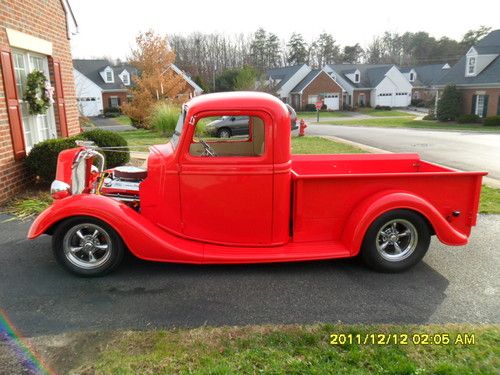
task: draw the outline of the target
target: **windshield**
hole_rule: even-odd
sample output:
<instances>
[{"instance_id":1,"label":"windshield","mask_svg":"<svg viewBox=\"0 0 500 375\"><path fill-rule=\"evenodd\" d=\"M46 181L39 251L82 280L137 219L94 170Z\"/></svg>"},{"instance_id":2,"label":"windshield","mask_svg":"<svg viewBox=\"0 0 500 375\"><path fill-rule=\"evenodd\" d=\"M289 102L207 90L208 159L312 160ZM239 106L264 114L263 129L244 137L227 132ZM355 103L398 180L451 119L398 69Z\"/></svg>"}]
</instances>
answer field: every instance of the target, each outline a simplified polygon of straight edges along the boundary
<instances>
[{"instance_id":1,"label":"windshield","mask_svg":"<svg viewBox=\"0 0 500 375\"><path fill-rule=\"evenodd\" d=\"M174 149L176 149L179 142L180 137L182 133L184 122L186 110L183 106L183 110L179 116L174 132L173 137L172 135L171 142L172 144Z\"/></svg>"}]
</instances>

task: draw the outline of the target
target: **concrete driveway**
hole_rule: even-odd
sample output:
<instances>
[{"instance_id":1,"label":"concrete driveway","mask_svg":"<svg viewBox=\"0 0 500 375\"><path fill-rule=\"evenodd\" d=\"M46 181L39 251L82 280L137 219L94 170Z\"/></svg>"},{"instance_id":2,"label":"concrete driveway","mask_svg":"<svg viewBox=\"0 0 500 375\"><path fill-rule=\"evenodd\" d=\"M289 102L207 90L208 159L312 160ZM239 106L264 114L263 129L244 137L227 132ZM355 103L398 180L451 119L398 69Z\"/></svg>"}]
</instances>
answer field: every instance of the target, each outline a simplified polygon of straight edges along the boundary
<instances>
[{"instance_id":1,"label":"concrete driveway","mask_svg":"<svg viewBox=\"0 0 500 375\"><path fill-rule=\"evenodd\" d=\"M355 142L393 152L415 152L420 154L423 159L459 169L470 171L481 171L485 170L489 172L489 178L496 180L500 187L500 133L491 133L459 131L443 131L400 128L384 128L353 126L319 125L309 124L307 130L309 134L333 136Z\"/></svg>"},{"instance_id":2,"label":"concrete driveway","mask_svg":"<svg viewBox=\"0 0 500 375\"><path fill-rule=\"evenodd\" d=\"M91 117L90 119L95 126L102 129L112 131L121 132L119 131L124 131L135 130L135 128L130 125L125 125L121 124L114 119L115 118L97 117Z\"/></svg>"},{"instance_id":3,"label":"concrete driveway","mask_svg":"<svg viewBox=\"0 0 500 375\"><path fill-rule=\"evenodd\" d=\"M23 335L32 336L80 330L95 331L119 328L189 327L204 325L237 325L271 323L311 323L318 322L375 323L441 323L445 322L500 323L500 300L497 295L500 288L498 246L500 242L500 216L481 216L468 246L455 248L443 246L434 239L424 261L409 271L399 274L379 274L366 269L357 259L285 264L226 266L210 266L161 264L142 261L129 257L116 272L103 278L85 279L68 274L57 265L51 253L50 237L45 236L30 242L25 238L30 222L1 222L6 216L0 216L0 315L3 311Z\"/></svg>"}]
</instances>

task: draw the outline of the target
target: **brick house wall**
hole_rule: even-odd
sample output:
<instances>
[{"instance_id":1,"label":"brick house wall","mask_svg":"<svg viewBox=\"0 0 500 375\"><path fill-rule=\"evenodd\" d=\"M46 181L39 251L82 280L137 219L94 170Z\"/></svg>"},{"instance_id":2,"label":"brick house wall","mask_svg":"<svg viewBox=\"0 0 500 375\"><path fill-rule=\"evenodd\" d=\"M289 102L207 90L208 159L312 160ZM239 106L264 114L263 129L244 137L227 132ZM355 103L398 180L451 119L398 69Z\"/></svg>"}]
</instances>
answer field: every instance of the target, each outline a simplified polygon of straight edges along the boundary
<instances>
[{"instance_id":1,"label":"brick house wall","mask_svg":"<svg viewBox=\"0 0 500 375\"><path fill-rule=\"evenodd\" d=\"M322 71L308 86L303 89L301 99L301 109L305 108L308 103L308 95L319 95L323 93L335 93L339 95L340 107L342 109L342 89L326 72Z\"/></svg>"},{"instance_id":2,"label":"brick house wall","mask_svg":"<svg viewBox=\"0 0 500 375\"><path fill-rule=\"evenodd\" d=\"M103 110L105 110L110 107L110 99L111 97L115 97L119 98L119 104L120 106L127 101L128 91L122 92L124 91L120 92L103 92L102 95Z\"/></svg>"},{"instance_id":3,"label":"brick house wall","mask_svg":"<svg viewBox=\"0 0 500 375\"><path fill-rule=\"evenodd\" d=\"M478 89L473 88L463 89L458 87L462 95L462 99L463 111L466 114L470 114L472 110L472 97L475 95L488 95L488 103L487 116L494 116L500 113L500 87L496 88Z\"/></svg>"},{"instance_id":4,"label":"brick house wall","mask_svg":"<svg viewBox=\"0 0 500 375\"><path fill-rule=\"evenodd\" d=\"M0 50L7 51L12 50L7 36L6 28L12 29L52 43L52 58L60 63L62 84L64 96L66 121L69 135L73 135L80 132L74 84L70 43L68 39L66 15L61 0L1 0L0 5ZM9 198L21 191L32 178L25 171L22 160L16 161L14 157L14 150L7 108L6 94L4 84L4 78L0 69L0 203L4 202ZM60 136L61 131L58 108L54 105L56 126ZM49 59L50 81L55 86L54 72Z\"/></svg>"},{"instance_id":5,"label":"brick house wall","mask_svg":"<svg viewBox=\"0 0 500 375\"><path fill-rule=\"evenodd\" d=\"M371 90L355 90L353 93L353 105L355 108L360 107L359 98L359 97L364 95L365 99L365 107L371 106L370 105L370 98Z\"/></svg>"},{"instance_id":6,"label":"brick house wall","mask_svg":"<svg viewBox=\"0 0 500 375\"><path fill-rule=\"evenodd\" d=\"M436 91L435 89L427 88L413 88L412 91L412 99L417 99L422 100L426 102L432 101L435 97L435 93Z\"/></svg>"}]
</instances>

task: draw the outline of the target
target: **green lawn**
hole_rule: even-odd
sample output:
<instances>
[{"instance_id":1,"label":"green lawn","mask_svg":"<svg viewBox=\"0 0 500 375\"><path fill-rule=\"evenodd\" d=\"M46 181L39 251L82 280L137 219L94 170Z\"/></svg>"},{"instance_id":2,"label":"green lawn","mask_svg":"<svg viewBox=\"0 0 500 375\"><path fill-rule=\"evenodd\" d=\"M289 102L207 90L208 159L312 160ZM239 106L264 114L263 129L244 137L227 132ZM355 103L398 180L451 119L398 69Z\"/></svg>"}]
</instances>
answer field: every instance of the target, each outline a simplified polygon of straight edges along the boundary
<instances>
[{"instance_id":1,"label":"green lawn","mask_svg":"<svg viewBox=\"0 0 500 375\"><path fill-rule=\"evenodd\" d=\"M324 118L343 117L350 117L350 114L346 112L338 111L320 111L320 118ZM306 112L302 111L304 112L297 112L297 115L298 119L305 118L309 119L312 118L317 118L317 113L315 112Z\"/></svg>"},{"instance_id":2,"label":"green lawn","mask_svg":"<svg viewBox=\"0 0 500 375\"><path fill-rule=\"evenodd\" d=\"M497 374L500 363L500 326L464 325L437 325L415 326L381 325L344 325L318 324L314 325L282 325L227 327L204 327L187 330L183 329L144 331L130 331L118 333L106 344L93 351L94 355L75 369L75 373L122 374L281 374L382 374L386 375L415 374L423 375L432 374L454 375ZM372 334L390 334L393 338L409 337L408 344L358 344L356 334L362 342L367 336L370 343ZM416 342L423 337L442 338L442 334L448 335L450 342L446 345L414 344L412 337ZM332 334L347 335L342 337L353 337L354 343L331 345ZM456 342L458 338L464 339L467 333L469 341L466 345Z\"/></svg>"},{"instance_id":3,"label":"green lawn","mask_svg":"<svg viewBox=\"0 0 500 375\"><path fill-rule=\"evenodd\" d=\"M119 123L123 125L130 125L132 124L131 120L128 116L124 115L120 115L114 119Z\"/></svg>"},{"instance_id":4,"label":"green lawn","mask_svg":"<svg viewBox=\"0 0 500 375\"><path fill-rule=\"evenodd\" d=\"M500 214L500 189L496 189L483 185L481 193L480 207L479 209L480 213L491 214Z\"/></svg>"},{"instance_id":5,"label":"green lawn","mask_svg":"<svg viewBox=\"0 0 500 375\"><path fill-rule=\"evenodd\" d=\"M338 122L320 121L319 124L339 125L339 126L364 126L383 127L412 128L430 129L443 130L456 130L494 132L500 132L500 126L484 126L480 124L470 124L444 123L436 121L418 120L411 118L385 118L383 119L369 119L351 120L347 121L341 125L338 124Z\"/></svg>"},{"instance_id":6,"label":"green lawn","mask_svg":"<svg viewBox=\"0 0 500 375\"><path fill-rule=\"evenodd\" d=\"M379 110L372 108L359 108L357 112L366 115L377 117L392 117L401 116L412 117L414 116L406 112L394 110Z\"/></svg>"}]
</instances>

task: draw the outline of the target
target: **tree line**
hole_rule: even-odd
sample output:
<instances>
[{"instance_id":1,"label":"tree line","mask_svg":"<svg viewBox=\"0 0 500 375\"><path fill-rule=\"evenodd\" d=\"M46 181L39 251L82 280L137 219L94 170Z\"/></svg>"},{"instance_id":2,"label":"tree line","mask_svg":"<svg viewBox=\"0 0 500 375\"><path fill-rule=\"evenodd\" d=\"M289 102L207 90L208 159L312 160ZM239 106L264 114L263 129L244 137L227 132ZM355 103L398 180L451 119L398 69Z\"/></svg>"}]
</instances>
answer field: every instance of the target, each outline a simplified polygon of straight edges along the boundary
<instances>
[{"instance_id":1,"label":"tree line","mask_svg":"<svg viewBox=\"0 0 500 375\"><path fill-rule=\"evenodd\" d=\"M241 79L248 80L248 75L253 71L257 76L268 68L305 63L315 68L334 63L354 63L395 64L401 66L407 66L440 63L454 64L468 49L492 29L481 25L478 29L467 31L459 41L446 37L436 38L423 31L402 33L386 32L376 37L364 48L359 44L341 46L336 40L333 34L324 32L308 43L301 33L294 33L286 40L273 33L260 28L250 35L239 34L231 35L216 33L208 33L194 32L188 35L174 34L168 36L169 43L176 55L176 65L189 74L205 91L211 91L228 87L228 80L234 83L239 72L244 68Z\"/></svg>"}]
</instances>

